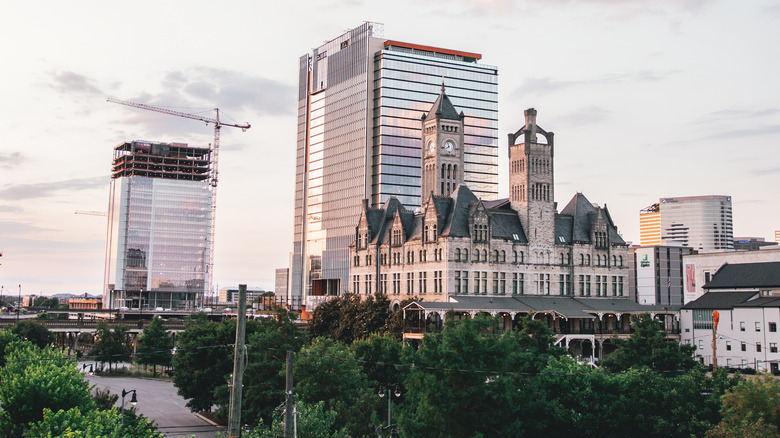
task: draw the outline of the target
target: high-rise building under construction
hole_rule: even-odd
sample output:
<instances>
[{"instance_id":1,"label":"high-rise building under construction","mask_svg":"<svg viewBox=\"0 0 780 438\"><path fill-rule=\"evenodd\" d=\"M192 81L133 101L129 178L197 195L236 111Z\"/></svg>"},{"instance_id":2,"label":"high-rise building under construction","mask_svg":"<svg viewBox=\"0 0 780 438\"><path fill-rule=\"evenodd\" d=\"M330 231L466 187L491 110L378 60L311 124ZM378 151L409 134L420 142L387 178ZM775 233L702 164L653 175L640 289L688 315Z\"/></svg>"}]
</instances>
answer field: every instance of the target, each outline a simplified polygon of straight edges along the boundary
<instances>
[{"instance_id":1,"label":"high-rise building under construction","mask_svg":"<svg viewBox=\"0 0 780 438\"><path fill-rule=\"evenodd\" d=\"M371 206L378 207L393 195L409 209L418 208L427 194L421 194L421 116L430 109L444 85L453 104L465 113L463 180L477 197L487 200L496 199L498 191L498 119L497 67L478 63L480 54L383 39L382 24L366 22L300 57L299 69L298 124L294 218L294 237L288 293L291 306L316 305L320 297L342 293L348 290L349 246L354 240L354 220L361 213L362 200L368 199Z\"/></svg>"},{"instance_id":2,"label":"high-rise building under construction","mask_svg":"<svg viewBox=\"0 0 780 438\"><path fill-rule=\"evenodd\" d=\"M192 310L201 306L209 282L209 262L212 195L209 179L212 154L208 147L189 147L185 144L134 141L121 144L114 149L108 217L108 228L103 299L104 307L112 308Z\"/></svg>"}]
</instances>

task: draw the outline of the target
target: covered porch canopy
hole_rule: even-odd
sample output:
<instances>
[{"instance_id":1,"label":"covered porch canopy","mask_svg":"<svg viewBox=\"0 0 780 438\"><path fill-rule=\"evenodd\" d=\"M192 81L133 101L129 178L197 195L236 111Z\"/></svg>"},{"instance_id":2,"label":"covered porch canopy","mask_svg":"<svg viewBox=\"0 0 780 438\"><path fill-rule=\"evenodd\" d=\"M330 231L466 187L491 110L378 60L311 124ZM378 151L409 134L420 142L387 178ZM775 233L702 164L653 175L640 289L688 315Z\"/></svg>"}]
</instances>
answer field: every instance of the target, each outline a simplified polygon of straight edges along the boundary
<instances>
[{"instance_id":1,"label":"covered porch canopy","mask_svg":"<svg viewBox=\"0 0 780 438\"><path fill-rule=\"evenodd\" d=\"M427 331L429 323L441 324L447 312L452 311L457 315L473 317L480 313L503 317L503 328L508 330L512 329L517 318L532 314L534 319L546 321L553 332L560 335L581 334L611 336L615 334L630 334L631 328L630 321L631 315L647 313L654 317L660 317L668 333L679 333L679 307L641 305L628 299L599 298L588 298L565 296L500 296L496 297L482 296L455 296L446 301L417 301L404 306L404 338L421 339L423 334Z\"/></svg>"}]
</instances>

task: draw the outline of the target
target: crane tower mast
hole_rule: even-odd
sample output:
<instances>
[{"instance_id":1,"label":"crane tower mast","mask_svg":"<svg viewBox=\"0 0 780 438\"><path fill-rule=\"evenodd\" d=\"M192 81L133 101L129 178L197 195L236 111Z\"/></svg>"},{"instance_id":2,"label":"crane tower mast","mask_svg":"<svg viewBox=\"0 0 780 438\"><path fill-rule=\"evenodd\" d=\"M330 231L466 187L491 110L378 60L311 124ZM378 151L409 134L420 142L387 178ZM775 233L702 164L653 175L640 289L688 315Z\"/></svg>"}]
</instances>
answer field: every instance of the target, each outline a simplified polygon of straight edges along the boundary
<instances>
[{"instance_id":1,"label":"crane tower mast","mask_svg":"<svg viewBox=\"0 0 780 438\"><path fill-rule=\"evenodd\" d=\"M108 102L170 115L185 118L201 121L207 124L212 123L214 126L214 140L211 146L212 157L209 170L209 183L211 187L211 219L210 230L209 255L208 291L212 294L214 258L214 251L216 215L216 200L218 177L218 168L220 133L221 127L225 126L239 128L244 132L252 126L248 122L242 125L238 124L227 123L220 121L219 108L213 108L216 114L215 118L207 117L144 104L125 101L113 98L107 98Z\"/></svg>"}]
</instances>

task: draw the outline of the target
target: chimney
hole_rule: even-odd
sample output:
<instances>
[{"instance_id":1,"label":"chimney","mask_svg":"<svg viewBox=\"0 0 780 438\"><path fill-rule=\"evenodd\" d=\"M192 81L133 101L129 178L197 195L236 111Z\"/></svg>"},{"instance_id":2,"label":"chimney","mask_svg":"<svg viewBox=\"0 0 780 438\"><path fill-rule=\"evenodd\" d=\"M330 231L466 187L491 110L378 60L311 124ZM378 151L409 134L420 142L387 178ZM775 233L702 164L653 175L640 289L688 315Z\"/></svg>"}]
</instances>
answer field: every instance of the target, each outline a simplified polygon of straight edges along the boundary
<instances>
[{"instance_id":1,"label":"chimney","mask_svg":"<svg viewBox=\"0 0 780 438\"><path fill-rule=\"evenodd\" d=\"M536 118L537 112L534 108L530 108L524 111L526 122L525 128L527 132L526 135L526 142L530 142L537 143L537 131Z\"/></svg>"}]
</instances>

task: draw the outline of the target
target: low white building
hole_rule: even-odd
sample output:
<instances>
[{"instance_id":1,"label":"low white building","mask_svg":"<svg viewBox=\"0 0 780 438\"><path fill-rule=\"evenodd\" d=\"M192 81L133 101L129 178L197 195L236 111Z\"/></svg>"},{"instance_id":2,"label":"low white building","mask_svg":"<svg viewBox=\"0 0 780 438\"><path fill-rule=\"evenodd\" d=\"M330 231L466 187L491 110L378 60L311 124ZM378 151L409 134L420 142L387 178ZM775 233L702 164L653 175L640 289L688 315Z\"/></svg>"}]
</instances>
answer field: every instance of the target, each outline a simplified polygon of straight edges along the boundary
<instances>
[{"instance_id":1,"label":"low white building","mask_svg":"<svg viewBox=\"0 0 780 438\"><path fill-rule=\"evenodd\" d=\"M681 310L681 338L683 343L697 346L696 354L704 364L713 365L713 335L716 335L715 354L718 367L745 368L780 373L780 333L777 328L780 323L780 262L765 262L761 263L729 264L722 266L704 287L705 293L697 299L683 306ZM719 324L713 333L713 313L716 309L719 313Z\"/></svg>"}]
</instances>

